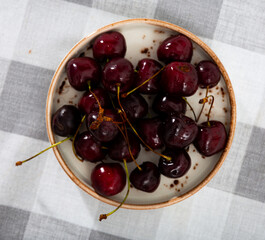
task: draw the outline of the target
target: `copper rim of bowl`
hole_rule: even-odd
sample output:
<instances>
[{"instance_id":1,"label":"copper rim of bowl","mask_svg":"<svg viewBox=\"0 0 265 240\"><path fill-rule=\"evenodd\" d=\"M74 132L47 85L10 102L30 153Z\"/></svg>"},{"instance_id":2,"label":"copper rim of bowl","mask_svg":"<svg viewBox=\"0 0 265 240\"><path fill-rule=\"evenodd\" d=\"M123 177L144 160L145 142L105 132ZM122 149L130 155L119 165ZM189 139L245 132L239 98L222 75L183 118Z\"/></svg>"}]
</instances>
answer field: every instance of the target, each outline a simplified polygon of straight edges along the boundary
<instances>
[{"instance_id":1,"label":"copper rim of bowl","mask_svg":"<svg viewBox=\"0 0 265 240\"><path fill-rule=\"evenodd\" d=\"M163 21L152 19L140 19L132 19L120 21L103 27L84 38L80 41L69 51L60 64L55 73L49 88L46 104L46 125L49 139L52 145L55 143L54 136L51 127L51 106L53 93L58 79L59 73L66 63L67 57L81 45L87 38L92 39L99 34L124 24L131 23L143 23L150 24L169 29L180 33L187 36L195 42L215 61L221 72L227 87L230 99L231 113L230 129L226 146L218 162L214 168L203 181L182 196L176 197L164 202L153 204L124 204L122 207L127 209L144 210L162 208L179 202L193 195L206 185L218 171L223 163L230 149L234 135L236 123L236 105L234 93L229 77L222 63L211 49L205 43L192 33L176 25ZM95 198L101 201L114 206L118 206L120 203L97 194L94 190L77 178L67 165L61 155L57 147L54 147L53 150L58 161L63 169L76 185Z\"/></svg>"}]
</instances>

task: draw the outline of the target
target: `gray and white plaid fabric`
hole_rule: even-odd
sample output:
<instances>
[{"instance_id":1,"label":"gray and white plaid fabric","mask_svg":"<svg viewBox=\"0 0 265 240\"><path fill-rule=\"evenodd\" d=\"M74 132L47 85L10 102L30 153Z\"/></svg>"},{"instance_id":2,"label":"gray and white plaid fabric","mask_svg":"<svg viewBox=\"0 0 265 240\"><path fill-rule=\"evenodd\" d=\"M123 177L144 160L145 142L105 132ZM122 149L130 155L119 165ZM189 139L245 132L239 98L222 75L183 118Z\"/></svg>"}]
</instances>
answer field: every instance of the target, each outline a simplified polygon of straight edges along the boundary
<instances>
[{"instance_id":1,"label":"gray and white plaid fabric","mask_svg":"<svg viewBox=\"0 0 265 240\"><path fill-rule=\"evenodd\" d=\"M185 1L163 0L97 0L0 0L0 134L1 138L0 149L1 162L0 167L0 239L157 239L210 239L265 239L265 113L265 0L189 0ZM222 168L209 184L195 195L180 203L166 208L149 211L120 210L107 221L97 222L98 214L112 210L111 206L99 202L79 189L62 170L51 151L43 155L25 167L15 168L13 162L23 159L39 149L45 148L48 144L45 126L45 102L48 88L53 74L60 61L73 45L84 36L102 26L116 21L136 17L154 18L168 21L186 28L201 38L214 50L225 66L230 76L236 95L238 113L236 134L231 150Z\"/></svg>"}]
</instances>

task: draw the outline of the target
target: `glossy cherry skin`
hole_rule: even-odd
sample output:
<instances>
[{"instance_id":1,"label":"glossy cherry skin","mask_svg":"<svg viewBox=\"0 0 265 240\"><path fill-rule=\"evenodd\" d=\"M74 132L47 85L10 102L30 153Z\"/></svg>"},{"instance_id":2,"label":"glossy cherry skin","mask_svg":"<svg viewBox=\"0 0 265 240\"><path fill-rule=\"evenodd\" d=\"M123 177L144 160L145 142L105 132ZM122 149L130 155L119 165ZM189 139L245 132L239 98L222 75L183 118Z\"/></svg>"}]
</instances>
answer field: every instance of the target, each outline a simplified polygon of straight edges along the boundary
<instances>
[{"instance_id":1,"label":"glossy cherry skin","mask_svg":"<svg viewBox=\"0 0 265 240\"><path fill-rule=\"evenodd\" d=\"M209 127L208 122L205 122L199 125L199 131L194 143L195 146L198 151L205 156L211 156L221 151L225 148L227 140L227 135L225 127L221 122L217 121L210 121L210 125Z\"/></svg>"},{"instance_id":2,"label":"glossy cherry skin","mask_svg":"<svg viewBox=\"0 0 265 240\"><path fill-rule=\"evenodd\" d=\"M86 123L88 130L92 133L95 138L101 142L107 142L111 141L118 135L119 131L118 127L117 126L114 122L121 122L121 120L119 116L114 110L110 109L105 109L104 112L104 116L112 119L112 121L105 121L105 120L101 122L97 129L91 129L90 126L92 123L93 122L97 120L98 116L98 112L94 112L90 113L86 119Z\"/></svg>"},{"instance_id":3,"label":"glossy cherry skin","mask_svg":"<svg viewBox=\"0 0 265 240\"><path fill-rule=\"evenodd\" d=\"M148 112L148 105L146 101L140 94L137 93L133 93L124 98L121 98L120 102L125 111L126 114L129 120L133 121L137 119L143 118Z\"/></svg>"},{"instance_id":4,"label":"glossy cherry skin","mask_svg":"<svg viewBox=\"0 0 265 240\"><path fill-rule=\"evenodd\" d=\"M89 114L94 111L98 112L99 108L98 104L92 93L88 91L87 93L86 91L78 103L78 107L82 113L90 115ZM98 99L100 103L102 108L107 108L111 105L108 94L103 88L99 87L92 90Z\"/></svg>"},{"instance_id":5,"label":"glossy cherry skin","mask_svg":"<svg viewBox=\"0 0 265 240\"><path fill-rule=\"evenodd\" d=\"M187 173L187 172L190 168L191 164L191 160L189 155L185 150L181 149L175 149L174 151L172 150L167 150L163 152L164 155L169 156L172 158L169 162L166 158L160 158L158 166L160 173L167 177L172 178L177 178L181 177Z\"/></svg>"},{"instance_id":6,"label":"glossy cherry skin","mask_svg":"<svg viewBox=\"0 0 265 240\"><path fill-rule=\"evenodd\" d=\"M100 81L101 75L101 68L99 64L93 59L89 57L77 57L79 58L74 58L69 61L66 68L67 70L67 74L70 85L75 89L79 91L83 91L88 89L88 84L89 80L92 86L96 86Z\"/></svg>"},{"instance_id":7,"label":"glossy cherry skin","mask_svg":"<svg viewBox=\"0 0 265 240\"><path fill-rule=\"evenodd\" d=\"M206 88L208 85L210 89L211 88L217 85L220 80L221 76L221 74L216 64L215 64L211 61L201 61L196 67L196 69L198 74L199 86L202 88Z\"/></svg>"},{"instance_id":8,"label":"glossy cherry skin","mask_svg":"<svg viewBox=\"0 0 265 240\"><path fill-rule=\"evenodd\" d=\"M93 162L97 162L98 161L103 160L106 154L107 153L105 149L102 149L102 147L101 143L97 140L93 136L89 131L85 131L76 137L74 145L75 147L76 153L83 159L87 161Z\"/></svg>"},{"instance_id":9,"label":"glossy cherry skin","mask_svg":"<svg viewBox=\"0 0 265 240\"><path fill-rule=\"evenodd\" d=\"M169 64L168 64L163 71L160 82L161 86L164 90L167 93L176 95L181 96L190 96L194 94L197 90L198 88L198 78L196 70L192 64L184 62L173 62Z\"/></svg>"},{"instance_id":10,"label":"glossy cherry skin","mask_svg":"<svg viewBox=\"0 0 265 240\"><path fill-rule=\"evenodd\" d=\"M137 130L139 130L139 133L147 145L148 145L153 149L159 149L163 147L163 142L160 131L160 127L162 123L162 121L157 117L152 118L140 119L138 122L138 126Z\"/></svg>"},{"instance_id":11,"label":"glossy cherry skin","mask_svg":"<svg viewBox=\"0 0 265 240\"><path fill-rule=\"evenodd\" d=\"M153 192L158 188L160 181L160 173L157 166L154 163L150 162L144 162L144 163L140 165L140 166L142 170L141 171L137 168L136 168L131 172L130 176L130 180L132 184L136 189L146 192Z\"/></svg>"},{"instance_id":12,"label":"glossy cherry skin","mask_svg":"<svg viewBox=\"0 0 265 240\"><path fill-rule=\"evenodd\" d=\"M185 113L186 111L186 103L181 97L173 95L163 94L159 94L154 99L152 107L155 113L165 115L169 115L172 113Z\"/></svg>"},{"instance_id":13,"label":"glossy cherry skin","mask_svg":"<svg viewBox=\"0 0 265 240\"><path fill-rule=\"evenodd\" d=\"M123 159L126 159L128 163L129 162L133 161L129 152L128 146L122 134L119 134L117 138L113 141L110 143L108 154L111 159L118 161L123 162ZM128 130L128 135L130 146L131 152L134 158L136 159L138 157L141 147L140 149L140 144L138 139L135 135L135 134L129 131Z\"/></svg>"},{"instance_id":14,"label":"glossy cherry skin","mask_svg":"<svg viewBox=\"0 0 265 240\"><path fill-rule=\"evenodd\" d=\"M81 121L81 114L79 110L75 107L72 105L64 105L55 112L52 116L51 124L53 132L58 135L63 137L72 136L74 135Z\"/></svg>"},{"instance_id":15,"label":"glossy cherry skin","mask_svg":"<svg viewBox=\"0 0 265 240\"><path fill-rule=\"evenodd\" d=\"M180 35L170 37L164 40L159 47L157 51L157 55L159 60L163 62L168 63L175 61L188 62L190 62L192 57L193 51L193 47L191 41L185 36L180 34Z\"/></svg>"},{"instance_id":16,"label":"glossy cherry skin","mask_svg":"<svg viewBox=\"0 0 265 240\"><path fill-rule=\"evenodd\" d=\"M98 194L105 196L112 196L117 194L121 192L124 188L126 184L126 174L122 166L118 163L101 163L97 165L96 166L92 171L91 178L92 186Z\"/></svg>"},{"instance_id":17,"label":"glossy cherry skin","mask_svg":"<svg viewBox=\"0 0 265 240\"><path fill-rule=\"evenodd\" d=\"M150 59L146 58L139 61L137 66L136 68L138 71L138 76L136 79L135 83L135 87L137 87L138 86L158 72L162 67L162 65L157 61L153 59ZM160 90L159 81L160 83L161 74L159 74L159 75L149 81L138 89L139 92L145 94L155 94L159 92Z\"/></svg>"},{"instance_id":18,"label":"glossy cherry skin","mask_svg":"<svg viewBox=\"0 0 265 240\"><path fill-rule=\"evenodd\" d=\"M121 33L112 31L114 32L110 32L104 33L97 37L94 42L93 47L93 54L94 58L100 61L105 61L103 60L111 59L117 57L124 57L126 52L126 42L124 37Z\"/></svg>"},{"instance_id":19,"label":"glossy cherry skin","mask_svg":"<svg viewBox=\"0 0 265 240\"><path fill-rule=\"evenodd\" d=\"M163 139L166 146L170 148L183 148L187 146L194 141L197 135L198 131L198 127L194 120L181 114L177 115L178 114L172 114L172 115L168 117L164 123L163 128Z\"/></svg>"},{"instance_id":20,"label":"glossy cherry skin","mask_svg":"<svg viewBox=\"0 0 265 240\"><path fill-rule=\"evenodd\" d=\"M121 93L129 90L133 84L135 76L134 71L133 64L132 66L131 62L124 58L115 58L111 60L105 65L105 66L103 70L103 77L102 82L104 86L108 91L112 93L116 93L117 91L117 84L121 85L120 86L120 91Z\"/></svg>"}]
</instances>

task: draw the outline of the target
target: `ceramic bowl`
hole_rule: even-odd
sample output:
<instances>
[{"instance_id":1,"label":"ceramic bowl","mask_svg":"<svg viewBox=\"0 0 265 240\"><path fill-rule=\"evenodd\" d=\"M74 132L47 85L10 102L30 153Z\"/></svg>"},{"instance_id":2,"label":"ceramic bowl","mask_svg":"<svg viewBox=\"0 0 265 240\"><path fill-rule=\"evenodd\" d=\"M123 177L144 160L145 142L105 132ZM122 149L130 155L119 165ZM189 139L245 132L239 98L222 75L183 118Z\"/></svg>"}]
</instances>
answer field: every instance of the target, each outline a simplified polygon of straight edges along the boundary
<instances>
[{"instance_id":1,"label":"ceramic bowl","mask_svg":"<svg viewBox=\"0 0 265 240\"><path fill-rule=\"evenodd\" d=\"M132 19L114 23L101 28L84 38L73 47L61 62L53 77L48 93L46 109L46 122L49 140L53 144L63 139L53 134L51 127L51 116L58 108L65 104L70 104L77 105L78 101L83 93L75 90L69 85L66 73L66 65L69 60L82 54L86 56L92 56L92 48L93 40L102 33L109 31L118 31L122 33L126 39L127 47L126 58L131 61L134 67L140 59L148 57L157 59L156 51L160 43L169 36L180 33L190 38L193 44L194 51L191 63L195 64L203 60L211 60L215 62L221 71L222 77L218 85L209 91L215 96L214 108L211 113L211 119L221 121L225 126L228 133L228 139L224 151L211 157L205 157L198 153L191 143L188 152L192 160L191 167L189 171L182 177L177 179L172 179L162 176L160 185L156 191L152 193L146 193L132 188L126 203L122 208L137 209L151 209L163 207L180 202L198 191L207 184L220 168L224 161L231 146L234 134L236 121L236 104L233 89L227 73L224 67L213 51L195 35L180 27L163 21L148 19ZM71 142L68 141L53 149L56 157L64 170L71 179L82 189L89 194L101 201L116 206L121 202L125 195L127 187L119 194L109 198L98 195L91 186L90 174L96 164L88 162L80 162L74 156L71 147ZM196 113L199 113L201 106L198 102L205 94L206 89L199 89L194 96L188 97L189 103L193 106ZM158 163L159 156L146 151L143 148L137 160L139 164L146 160ZM210 105L206 104L200 122L206 121L206 116ZM129 171L135 168L134 162L128 164ZM191 112L188 108L186 115L192 118L193 116ZM149 102L152 100L146 98Z\"/></svg>"}]
</instances>

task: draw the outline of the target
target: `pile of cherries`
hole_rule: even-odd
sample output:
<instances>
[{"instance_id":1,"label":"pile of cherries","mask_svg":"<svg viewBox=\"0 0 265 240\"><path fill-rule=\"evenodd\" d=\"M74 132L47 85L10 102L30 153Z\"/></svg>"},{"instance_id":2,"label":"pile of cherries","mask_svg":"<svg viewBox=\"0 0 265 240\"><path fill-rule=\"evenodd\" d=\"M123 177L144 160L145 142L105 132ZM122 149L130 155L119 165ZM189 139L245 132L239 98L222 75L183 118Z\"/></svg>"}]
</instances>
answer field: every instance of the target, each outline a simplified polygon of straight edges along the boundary
<instances>
[{"instance_id":1,"label":"pile of cherries","mask_svg":"<svg viewBox=\"0 0 265 240\"><path fill-rule=\"evenodd\" d=\"M186 149L192 143L203 156L210 156L223 150L226 144L227 136L225 128L221 122L209 120L210 112L207 121L198 125L198 118L191 119L185 115L188 102L186 97L193 95L199 87L208 89L217 85L220 80L221 75L217 66L212 61L202 61L195 67L190 63L193 53L193 47L190 39L181 34L167 38L160 45L157 50L157 56L160 62L149 58L140 59L135 69L130 61L124 58L126 51L126 42L124 37L120 32L105 32L95 39L93 45L93 58L87 57L77 57L70 60L66 67L69 82L72 87L79 91L85 91L78 104L78 108L72 105L64 105L55 112L52 117L52 128L55 134L72 140L74 153L78 159L98 163L92 171L91 178L92 186L98 194L105 196L112 196L121 192L128 181L128 190L125 198L116 211L127 198L130 188L130 183L137 189L147 192L154 192L160 184L160 174L170 178L178 178L184 175L189 169L191 165L191 159ZM146 161L139 166L136 161L141 149L141 144L145 148L160 156L160 161L156 164L150 161ZM148 104L142 95L155 95L152 107L155 116L148 117ZM214 97L206 94L205 98L201 99L202 109L210 97L212 107ZM133 161L137 167L128 175L127 163ZM118 163L109 162L105 160L107 155ZM86 131L78 132L82 124L86 125ZM106 218L110 213L101 215L100 219ZM123 163L124 167L119 163Z\"/></svg>"}]
</instances>

